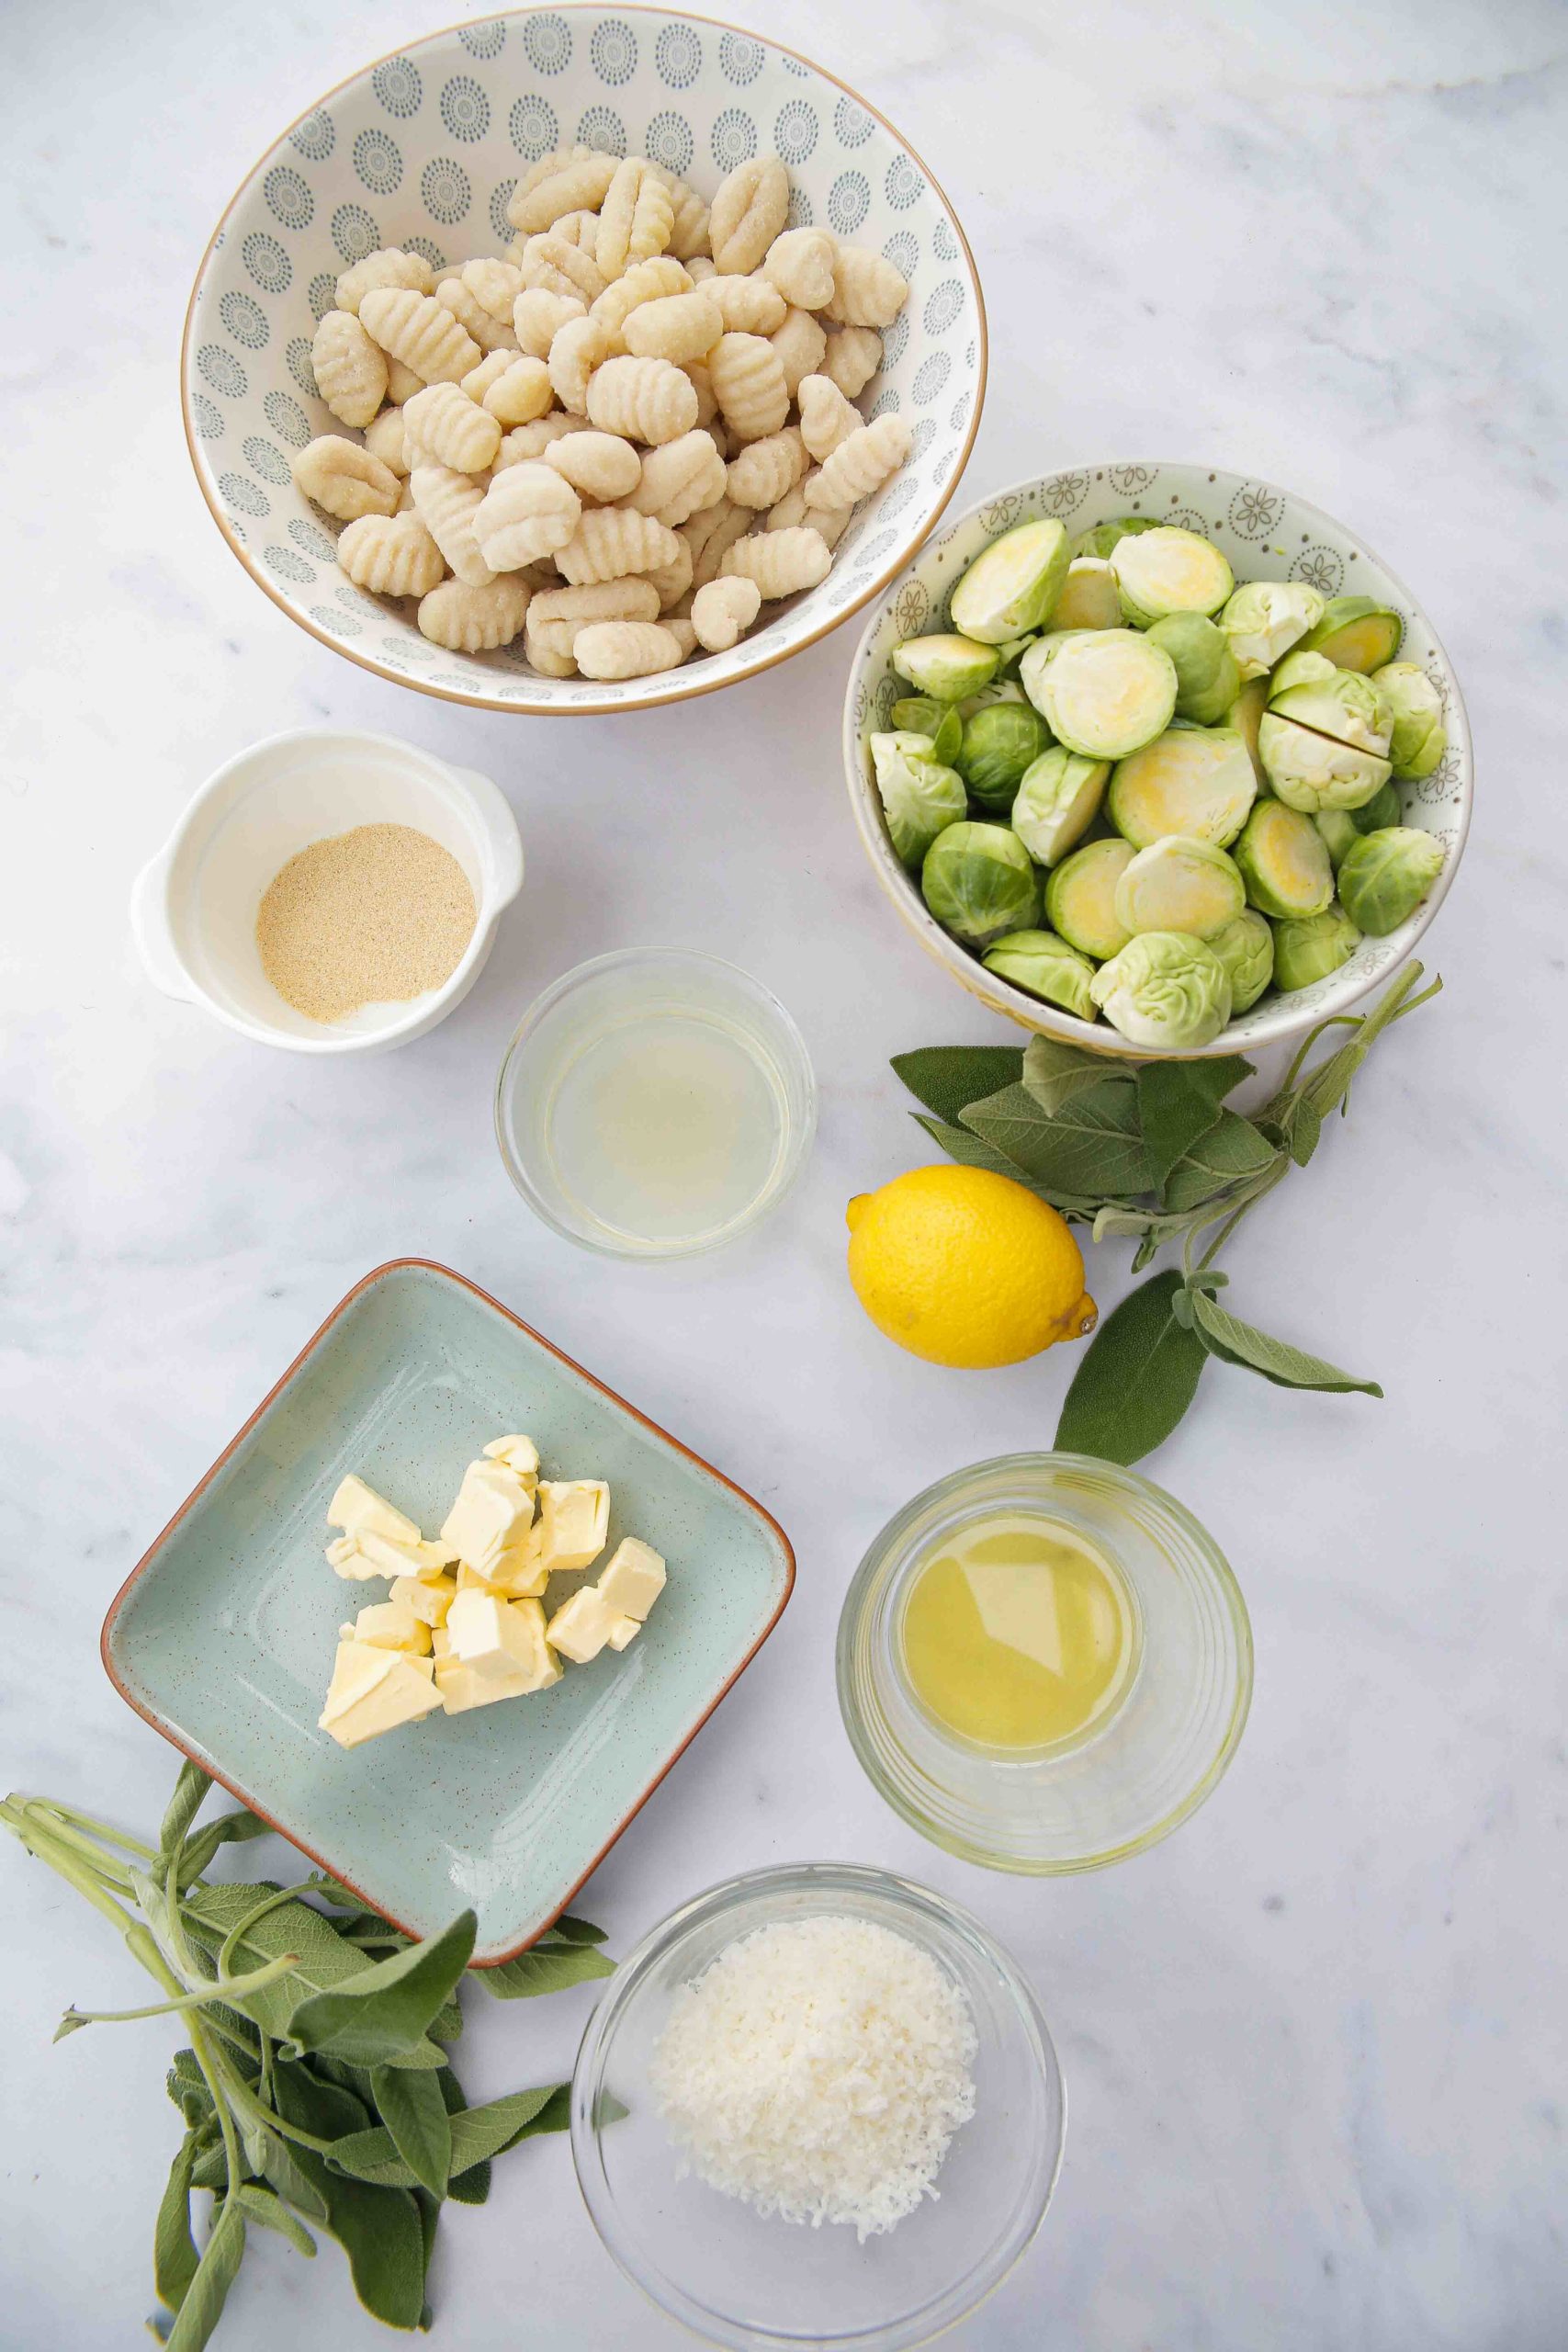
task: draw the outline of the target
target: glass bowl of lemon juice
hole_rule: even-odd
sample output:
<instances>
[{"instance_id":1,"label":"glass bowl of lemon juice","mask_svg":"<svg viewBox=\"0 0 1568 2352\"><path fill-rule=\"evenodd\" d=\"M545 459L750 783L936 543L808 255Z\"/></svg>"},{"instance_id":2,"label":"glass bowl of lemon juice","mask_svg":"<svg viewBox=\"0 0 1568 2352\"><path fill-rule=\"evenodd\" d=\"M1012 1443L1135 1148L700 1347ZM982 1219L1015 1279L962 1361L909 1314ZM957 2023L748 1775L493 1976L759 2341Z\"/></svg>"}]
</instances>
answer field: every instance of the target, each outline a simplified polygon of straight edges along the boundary
<instances>
[{"instance_id":1,"label":"glass bowl of lemon juice","mask_svg":"<svg viewBox=\"0 0 1568 2352\"><path fill-rule=\"evenodd\" d=\"M817 1089L803 1039L787 1012L761 983L720 959L691 951L640 949L608 954L569 971L534 1003L512 1037L498 1080L494 1121L502 1159L515 1187L540 1217L570 1239L607 1254L649 1258L694 1254L732 1240L779 1203L807 1157L815 1127Z\"/></svg>"},{"instance_id":2,"label":"glass bowl of lemon juice","mask_svg":"<svg viewBox=\"0 0 1568 2352\"><path fill-rule=\"evenodd\" d=\"M1246 1607L1231 1569L1211 1537L1177 1500L1134 1472L1089 1456L1024 1453L960 1470L917 1496L878 1535L855 1575L840 1620L837 1661L840 1704L854 1752L886 1801L931 1841L974 1862L1023 1873L1057 1874L1097 1867L1139 1851L1168 1834L1213 1791L1241 1737L1252 1690L1252 1644Z\"/></svg>"}]
</instances>

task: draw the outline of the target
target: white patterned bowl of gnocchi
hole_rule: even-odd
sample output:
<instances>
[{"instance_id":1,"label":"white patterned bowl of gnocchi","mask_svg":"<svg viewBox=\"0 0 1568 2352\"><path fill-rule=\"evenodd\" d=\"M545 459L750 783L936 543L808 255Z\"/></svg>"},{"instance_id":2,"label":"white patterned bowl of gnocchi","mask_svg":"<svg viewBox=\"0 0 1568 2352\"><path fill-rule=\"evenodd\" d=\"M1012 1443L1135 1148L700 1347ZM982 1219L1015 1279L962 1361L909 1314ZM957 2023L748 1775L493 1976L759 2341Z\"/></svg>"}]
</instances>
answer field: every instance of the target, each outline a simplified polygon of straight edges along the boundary
<instances>
[{"instance_id":1,"label":"white patterned bowl of gnocchi","mask_svg":"<svg viewBox=\"0 0 1568 2352\"><path fill-rule=\"evenodd\" d=\"M921 162L875 110L819 67L751 34L657 8L568 6L468 23L380 60L311 106L267 152L230 204L202 260L186 326L181 387L187 438L202 493L233 553L276 605L321 641L381 676L469 707L547 713L629 709L687 698L764 670L815 641L884 591L931 530L954 492L976 430L986 381L986 325L979 278L955 215Z\"/></svg>"}]
</instances>

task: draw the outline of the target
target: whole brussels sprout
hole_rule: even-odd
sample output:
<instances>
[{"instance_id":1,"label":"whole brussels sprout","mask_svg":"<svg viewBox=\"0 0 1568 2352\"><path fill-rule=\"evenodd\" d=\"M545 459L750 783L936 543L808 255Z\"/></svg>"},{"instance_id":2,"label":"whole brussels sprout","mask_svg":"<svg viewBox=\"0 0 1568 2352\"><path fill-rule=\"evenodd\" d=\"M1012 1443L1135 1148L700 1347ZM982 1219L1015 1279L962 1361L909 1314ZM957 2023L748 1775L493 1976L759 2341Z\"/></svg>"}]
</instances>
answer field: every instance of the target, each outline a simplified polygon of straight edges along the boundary
<instances>
[{"instance_id":1,"label":"whole brussels sprout","mask_svg":"<svg viewBox=\"0 0 1568 2352\"><path fill-rule=\"evenodd\" d=\"M1261 788L1268 785L1258 748L1258 732L1261 719L1267 707L1269 681L1266 675L1245 679L1236 696L1224 716L1224 725L1240 736L1247 752L1257 784Z\"/></svg>"},{"instance_id":2,"label":"whole brussels sprout","mask_svg":"<svg viewBox=\"0 0 1568 2352\"><path fill-rule=\"evenodd\" d=\"M1100 839L1075 851L1049 872L1045 888L1046 914L1053 928L1072 945L1097 961L1115 956L1133 935L1120 923L1115 911L1115 895L1120 877L1135 854L1130 843L1119 839Z\"/></svg>"},{"instance_id":3,"label":"whole brussels sprout","mask_svg":"<svg viewBox=\"0 0 1568 2352\"><path fill-rule=\"evenodd\" d=\"M1269 710L1259 723L1258 752L1270 789L1281 801L1310 815L1326 808L1354 809L1370 800L1389 781L1389 761L1332 739Z\"/></svg>"},{"instance_id":4,"label":"whole brussels sprout","mask_svg":"<svg viewBox=\"0 0 1568 2352\"><path fill-rule=\"evenodd\" d=\"M997 941L982 958L986 970L1046 1002L1051 1002L1085 1020L1094 1020L1097 1012L1089 990L1095 968L1091 961L1050 931L1032 929L1010 933Z\"/></svg>"},{"instance_id":5,"label":"whole brussels sprout","mask_svg":"<svg viewBox=\"0 0 1568 2352\"><path fill-rule=\"evenodd\" d=\"M984 822L964 821L950 823L927 851L921 869L921 889L927 907L936 920L964 943L981 951L1010 932L1037 928L1040 916L1040 895L1037 876L1025 850L1010 829Z\"/></svg>"},{"instance_id":6,"label":"whole brussels sprout","mask_svg":"<svg viewBox=\"0 0 1568 2352\"><path fill-rule=\"evenodd\" d=\"M968 800L962 777L937 758L931 738L909 730L872 735L870 748L876 785L895 853L908 868L918 867L938 836L964 815Z\"/></svg>"},{"instance_id":7,"label":"whole brussels sprout","mask_svg":"<svg viewBox=\"0 0 1568 2352\"><path fill-rule=\"evenodd\" d=\"M1311 820L1325 847L1332 869L1337 872L1348 850L1360 836L1356 819L1359 813L1337 809L1318 810Z\"/></svg>"},{"instance_id":8,"label":"whole brussels sprout","mask_svg":"<svg viewBox=\"0 0 1568 2352\"><path fill-rule=\"evenodd\" d=\"M950 610L953 627L967 637L996 646L1044 627L1066 578L1069 560L1066 528L1059 520L1046 518L1024 522L1001 534L969 565L952 594Z\"/></svg>"},{"instance_id":9,"label":"whole brussels sprout","mask_svg":"<svg viewBox=\"0 0 1568 2352\"><path fill-rule=\"evenodd\" d=\"M1122 758L1164 731L1174 711L1178 678L1169 656L1134 629L1119 628L1066 633L1038 639L1024 657L1021 673L1023 689L1057 740L1067 748L1093 760Z\"/></svg>"},{"instance_id":10,"label":"whole brussels sprout","mask_svg":"<svg viewBox=\"0 0 1568 2352\"><path fill-rule=\"evenodd\" d=\"M1363 932L1379 937L1393 932L1413 913L1442 869L1445 854L1442 844L1427 832L1396 826L1374 831L1358 839L1346 854L1338 874L1339 897L1346 912Z\"/></svg>"},{"instance_id":11,"label":"whole brussels sprout","mask_svg":"<svg viewBox=\"0 0 1568 2352\"><path fill-rule=\"evenodd\" d=\"M1239 869L1224 850L1203 841L1170 835L1138 852L1122 873L1116 888L1114 911L1128 933L1180 933L1205 939L1239 915L1246 906L1246 890Z\"/></svg>"},{"instance_id":12,"label":"whole brussels sprout","mask_svg":"<svg viewBox=\"0 0 1568 2352\"><path fill-rule=\"evenodd\" d=\"M1168 835L1178 834L1226 846L1237 837L1256 797L1256 780L1241 737L1232 729L1171 729L1117 763L1111 781L1107 812L1119 831L1140 850Z\"/></svg>"},{"instance_id":13,"label":"whole brussels sprout","mask_svg":"<svg viewBox=\"0 0 1568 2352\"><path fill-rule=\"evenodd\" d=\"M1220 550L1201 535L1177 526L1162 525L1148 532L1119 540L1110 556L1125 618L1136 627L1146 627L1161 617L1181 611L1211 616L1224 605L1235 586L1231 567Z\"/></svg>"},{"instance_id":14,"label":"whole brussels sprout","mask_svg":"<svg viewBox=\"0 0 1568 2352\"><path fill-rule=\"evenodd\" d=\"M1348 812L1358 832L1363 834L1398 825L1403 813L1397 788L1392 781L1383 785L1371 799Z\"/></svg>"},{"instance_id":15,"label":"whole brussels sprout","mask_svg":"<svg viewBox=\"0 0 1568 2352\"><path fill-rule=\"evenodd\" d=\"M1225 967L1209 945L1190 934L1153 932L1139 934L1098 970L1091 984L1091 996L1120 1033L1135 1046L1178 1051L1197 1051L1218 1036L1232 1014L1232 990Z\"/></svg>"},{"instance_id":16,"label":"whole brussels sprout","mask_svg":"<svg viewBox=\"0 0 1568 2352\"><path fill-rule=\"evenodd\" d=\"M1274 922L1274 982L1281 992L1294 992L1329 976L1348 961L1360 943L1361 932L1337 899L1323 913Z\"/></svg>"},{"instance_id":17,"label":"whole brussels sprout","mask_svg":"<svg viewBox=\"0 0 1568 2352\"><path fill-rule=\"evenodd\" d=\"M1050 616L1053 629L1116 628L1122 625L1121 606L1112 570L1105 558L1077 555L1069 564L1066 580Z\"/></svg>"},{"instance_id":18,"label":"whole brussels sprout","mask_svg":"<svg viewBox=\"0 0 1568 2352\"><path fill-rule=\"evenodd\" d=\"M1448 745L1440 695L1427 673L1414 662L1389 662L1371 673L1371 682L1393 717L1389 751L1394 779L1421 780L1437 767Z\"/></svg>"},{"instance_id":19,"label":"whole brussels sprout","mask_svg":"<svg viewBox=\"0 0 1568 2352\"><path fill-rule=\"evenodd\" d=\"M1219 627L1226 636L1244 682L1267 673L1322 616L1325 603L1318 592L1304 583L1255 580L1237 588L1219 615Z\"/></svg>"},{"instance_id":20,"label":"whole brussels sprout","mask_svg":"<svg viewBox=\"0 0 1568 2352\"><path fill-rule=\"evenodd\" d=\"M959 701L987 684L998 669L998 657L994 648L962 635L938 634L908 639L895 647L889 660L895 672L913 685L919 695L944 701Z\"/></svg>"},{"instance_id":21,"label":"whole brussels sprout","mask_svg":"<svg viewBox=\"0 0 1568 2352\"><path fill-rule=\"evenodd\" d=\"M1046 747L1049 738L1043 723L1028 701L996 702L979 709L964 723L960 746L953 763L975 800L984 808L1004 812L1010 808L1025 772Z\"/></svg>"},{"instance_id":22,"label":"whole brussels sprout","mask_svg":"<svg viewBox=\"0 0 1568 2352\"><path fill-rule=\"evenodd\" d=\"M1235 861L1244 878L1247 901L1265 915L1280 918L1306 917L1325 911L1334 896L1334 876L1328 846L1314 820L1270 797L1257 804L1234 847Z\"/></svg>"},{"instance_id":23,"label":"whole brussels sprout","mask_svg":"<svg viewBox=\"0 0 1568 2352\"><path fill-rule=\"evenodd\" d=\"M1156 621L1147 631L1148 640L1159 645L1170 657L1178 673L1177 716L1206 728L1219 723L1239 692L1242 679L1226 639L1213 622L1197 614L1181 612Z\"/></svg>"},{"instance_id":24,"label":"whole brussels sprout","mask_svg":"<svg viewBox=\"0 0 1568 2352\"><path fill-rule=\"evenodd\" d=\"M1300 649L1320 652L1339 667L1367 674L1393 662L1398 650L1404 626L1397 612L1368 596L1353 595L1332 598L1325 606L1318 619L1299 641Z\"/></svg>"},{"instance_id":25,"label":"whole brussels sprout","mask_svg":"<svg viewBox=\"0 0 1568 2352\"><path fill-rule=\"evenodd\" d=\"M1055 865L1075 846L1099 812L1110 771L1108 763L1090 761L1058 745L1044 751L1027 770L1011 808L1011 825L1032 858L1043 867Z\"/></svg>"},{"instance_id":26,"label":"whole brussels sprout","mask_svg":"<svg viewBox=\"0 0 1568 2352\"><path fill-rule=\"evenodd\" d=\"M1246 1012L1264 993L1273 978L1274 937L1269 922L1250 907L1209 939L1208 944L1225 968L1232 986L1232 1018Z\"/></svg>"},{"instance_id":27,"label":"whole brussels sprout","mask_svg":"<svg viewBox=\"0 0 1568 2352\"><path fill-rule=\"evenodd\" d=\"M957 706L924 696L910 696L895 701L889 713L893 730L918 733L930 738L935 756L945 764L953 765L962 739L963 724Z\"/></svg>"},{"instance_id":28,"label":"whole brussels sprout","mask_svg":"<svg viewBox=\"0 0 1568 2352\"><path fill-rule=\"evenodd\" d=\"M1342 669L1309 650L1287 654L1273 675L1268 706L1270 712L1381 758L1387 754L1392 715L1369 680L1352 671Z\"/></svg>"},{"instance_id":29,"label":"whole brussels sprout","mask_svg":"<svg viewBox=\"0 0 1568 2352\"><path fill-rule=\"evenodd\" d=\"M1072 541L1070 551L1073 559L1089 557L1108 560L1120 539L1160 527L1157 518L1129 514L1089 527Z\"/></svg>"}]
</instances>

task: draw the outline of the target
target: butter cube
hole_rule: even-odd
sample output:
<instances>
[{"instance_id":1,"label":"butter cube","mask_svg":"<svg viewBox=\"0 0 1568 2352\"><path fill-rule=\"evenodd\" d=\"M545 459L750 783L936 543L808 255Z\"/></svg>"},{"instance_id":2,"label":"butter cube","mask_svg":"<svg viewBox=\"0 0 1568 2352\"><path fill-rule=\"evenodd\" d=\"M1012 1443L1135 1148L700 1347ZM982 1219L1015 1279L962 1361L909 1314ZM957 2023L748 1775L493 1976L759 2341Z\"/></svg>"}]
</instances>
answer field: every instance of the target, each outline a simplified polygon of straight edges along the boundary
<instances>
[{"instance_id":1,"label":"butter cube","mask_svg":"<svg viewBox=\"0 0 1568 2352\"><path fill-rule=\"evenodd\" d=\"M621 1613L608 1605L595 1586L581 1587L549 1620L545 1635L550 1645L575 1663L586 1664L598 1656L621 1619Z\"/></svg>"},{"instance_id":2,"label":"butter cube","mask_svg":"<svg viewBox=\"0 0 1568 2352\"><path fill-rule=\"evenodd\" d=\"M606 1542L610 1502L608 1485L599 1480L539 1481L538 1489L541 1563L550 1575L588 1567L598 1556Z\"/></svg>"},{"instance_id":3,"label":"butter cube","mask_svg":"<svg viewBox=\"0 0 1568 2352\"><path fill-rule=\"evenodd\" d=\"M368 1580L382 1573L369 1557L362 1552L356 1539L350 1535L341 1535L329 1544L324 1551L326 1559L339 1576L350 1580Z\"/></svg>"},{"instance_id":4,"label":"butter cube","mask_svg":"<svg viewBox=\"0 0 1568 2352\"><path fill-rule=\"evenodd\" d=\"M433 1661L349 1638L339 1642L331 1683L319 1725L341 1746L348 1749L441 1707L444 1699L434 1685Z\"/></svg>"},{"instance_id":5,"label":"butter cube","mask_svg":"<svg viewBox=\"0 0 1568 2352\"><path fill-rule=\"evenodd\" d=\"M418 1656L427 1655L430 1649L430 1625L420 1618L405 1601L394 1599L360 1609L353 1627L340 1628L340 1638Z\"/></svg>"},{"instance_id":6,"label":"butter cube","mask_svg":"<svg viewBox=\"0 0 1568 2352\"><path fill-rule=\"evenodd\" d=\"M413 1545L421 1542L421 1532L416 1523L381 1497L355 1474L350 1474L342 1480L327 1508L327 1522L351 1535L367 1532L379 1535L394 1543Z\"/></svg>"},{"instance_id":7,"label":"butter cube","mask_svg":"<svg viewBox=\"0 0 1568 2352\"><path fill-rule=\"evenodd\" d=\"M537 1598L546 1591L549 1571L543 1564L540 1547L540 1528L536 1521L520 1543L500 1554L485 1573L484 1581L490 1589L513 1599Z\"/></svg>"},{"instance_id":8,"label":"butter cube","mask_svg":"<svg viewBox=\"0 0 1568 2352\"><path fill-rule=\"evenodd\" d=\"M624 1652L642 1629L640 1622L630 1616L625 1616L616 1620L610 1629L607 1638L610 1646L618 1652Z\"/></svg>"},{"instance_id":9,"label":"butter cube","mask_svg":"<svg viewBox=\"0 0 1568 2352\"><path fill-rule=\"evenodd\" d=\"M506 1435L487 1443L481 1451L487 1458L500 1462L516 1475L532 1494L536 1486L539 1468L539 1454L532 1439L525 1435Z\"/></svg>"},{"instance_id":10,"label":"butter cube","mask_svg":"<svg viewBox=\"0 0 1568 2352\"><path fill-rule=\"evenodd\" d=\"M646 1619L666 1583L666 1564L660 1555L639 1538L624 1538L597 1579L597 1589L614 1610L640 1623Z\"/></svg>"},{"instance_id":11,"label":"butter cube","mask_svg":"<svg viewBox=\"0 0 1568 2352\"><path fill-rule=\"evenodd\" d=\"M442 1526L441 1538L462 1562L487 1575L501 1555L519 1544L535 1516L533 1495L517 1474L498 1462L479 1461L468 1464L456 1501Z\"/></svg>"},{"instance_id":12,"label":"butter cube","mask_svg":"<svg viewBox=\"0 0 1568 2352\"><path fill-rule=\"evenodd\" d=\"M493 1676L464 1665L451 1657L435 1661L434 1677L442 1705L447 1713L454 1714L526 1694L532 1686L523 1675Z\"/></svg>"},{"instance_id":13,"label":"butter cube","mask_svg":"<svg viewBox=\"0 0 1568 2352\"><path fill-rule=\"evenodd\" d=\"M396 1542L372 1530L362 1530L336 1539L327 1549L327 1558L340 1575L362 1579L369 1577L438 1576L457 1555L446 1546L419 1540L411 1544Z\"/></svg>"},{"instance_id":14,"label":"butter cube","mask_svg":"<svg viewBox=\"0 0 1568 2352\"><path fill-rule=\"evenodd\" d=\"M459 1666L501 1679L521 1678L521 1689L527 1691L550 1686L561 1672L546 1645L544 1613L536 1599L513 1602L471 1589L458 1591L449 1609L446 1628L451 1660Z\"/></svg>"},{"instance_id":15,"label":"butter cube","mask_svg":"<svg viewBox=\"0 0 1568 2352\"><path fill-rule=\"evenodd\" d=\"M457 1589L456 1579L449 1575L439 1575L429 1579L403 1574L391 1584L389 1599L392 1603L400 1603L431 1628L443 1626L451 1601Z\"/></svg>"}]
</instances>

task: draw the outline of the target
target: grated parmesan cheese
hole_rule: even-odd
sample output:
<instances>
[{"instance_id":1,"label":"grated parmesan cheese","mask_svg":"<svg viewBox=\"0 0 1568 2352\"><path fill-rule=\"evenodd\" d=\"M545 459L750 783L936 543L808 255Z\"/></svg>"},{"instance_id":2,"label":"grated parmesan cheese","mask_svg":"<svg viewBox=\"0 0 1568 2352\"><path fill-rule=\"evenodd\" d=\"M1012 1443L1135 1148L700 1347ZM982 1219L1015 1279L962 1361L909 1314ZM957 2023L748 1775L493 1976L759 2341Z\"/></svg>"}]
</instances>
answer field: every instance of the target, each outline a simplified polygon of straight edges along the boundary
<instances>
[{"instance_id":1,"label":"grated parmesan cheese","mask_svg":"<svg viewBox=\"0 0 1568 2352\"><path fill-rule=\"evenodd\" d=\"M696 1980L679 1988L650 2062L650 2084L682 2165L716 2189L792 2222L853 2224L860 2239L893 2229L929 2196L954 2132L975 2113L975 2088L969 2067L978 2047L973 2019L962 1992L931 1956L905 1936L860 1917L824 1915L761 1928L728 1946Z\"/></svg>"}]
</instances>

